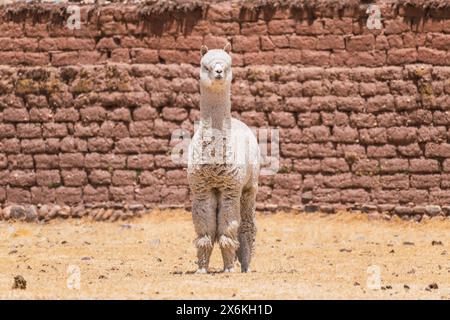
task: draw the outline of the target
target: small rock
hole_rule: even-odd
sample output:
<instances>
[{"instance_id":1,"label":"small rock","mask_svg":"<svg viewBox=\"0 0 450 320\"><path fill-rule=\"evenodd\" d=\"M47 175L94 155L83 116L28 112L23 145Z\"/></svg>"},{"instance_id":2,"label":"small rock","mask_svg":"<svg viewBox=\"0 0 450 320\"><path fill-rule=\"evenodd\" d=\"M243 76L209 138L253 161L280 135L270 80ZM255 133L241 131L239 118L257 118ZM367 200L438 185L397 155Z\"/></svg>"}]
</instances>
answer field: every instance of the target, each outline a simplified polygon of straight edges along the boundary
<instances>
[{"instance_id":1,"label":"small rock","mask_svg":"<svg viewBox=\"0 0 450 320\"><path fill-rule=\"evenodd\" d=\"M429 284L427 288L431 290L432 290L438 289L438 287L437 283L433 283Z\"/></svg>"},{"instance_id":2,"label":"small rock","mask_svg":"<svg viewBox=\"0 0 450 320\"><path fill-rule=\"evenodd\" d=\"M400 216L402 217L411 215L413 211L412 212L412 208L405 206L397 206L394 208L394 212Z\"/></svg>"},{"instance_id":3,"label":"small rock","mask_svg":"<svg viewBox=\"0 0 450 320\"><path fill-rule=\"evenodd\" d=\"M13 289L19 289L23 290L27 288L26 287L27 283L23 276L19 275L18 275L14 277L14 282L12 288Z\"/></svg>"},{"instance_id":4,"label":"small rock","mask_svg":"<svg viewBox=\"0 0 450 320\"><path fill-rule=\"evenodd\" d=\"M432 242L432 246L438 246L436 245L442 246L443 245L442 241L437 241L433 240Z\"/></svg>"},{"instance_id":5,"label":"small rock","mask_svg":"<svg viewBox=\"0 0 450 320\"><path fill-rule=\"evenodd\" d=\"M103 215L105 211L105 209L103 208L99 208L101 209L96 210L95 215L93 215L94 219L97 221L103 220L102 219Z\"/></svg>"},{"instance_id":6,"label":"small rock","mask_svg":"<svg viewBox=\"0 0 450 320\"><path fill-rule=\"evenodd\" d=\"M106 220L110 219L114 212L113 209L109 209L105 210L102 216L102 220Z\"/></svg>"},{"instance_id":7,"label":"small rock","mask_svg":"<svg viewBox=\"0 0 450 320\"><path fill-rule=\"evenodd\" d=\"M425 208L426 212L431 216L436 216L440 214L441 212L441 207L436 205L429 205L425 206Z\"/></svg>"},{"instance_id":8,"label":"small rock","mask_svg":"<svg viewBox=\"0 0 450 320\"><path fill-rule=\"evenodd\" d=\"M363 204L365 205L362 205L361 210L362 212L367 213L375 211L379 210L378 209L376 205Z\"/></svg>"},{"instance_id":9,"label":"small rock","mask_svg":"<svg viewBox=\"0 0 450 320\"><path fill-rule=\"evenodd\" d=\"M46 218L51 219L55 218L58 214L59 210L60 212L61 207L58 205L54 205L49 211L47 216L46 217Z\"/></svg>"},{"instance_id":10,"label":"small rock","mask_svg":"<svg viewBox=\"0 0 450 320\"><path fill-rule=\"evenodd\" d=\"M39 215L37 208L35 205L31 205L26 212L26 215L25 220L28 222L32 222L37 220Z\"/></svg>"},{"instance_id":11,"label":"small rock","mask_svg":"<svg viewBox=\"0 0 450 320\"><path fill-rule=\"evenodd\" d=\"M330 214L334 214L336 211L334 206L328 205L323 205L321 206L320 207L320 211L326 213Z\"/></svg>"},{"instance_id":12,"label":"small rock","mask_svg":"<svg viewBox=\"0 0 450 320\"><path fill-rule=\"evenodd\" d=\"M405 242L404 240L403 245L408 245L413 246L416 244L414 242L406 241Z\"/></svg>"},{"instance_id":13,"label":"small rock","mask_svg":"<svg viewBox=\"0 0 450 320\"><path fill-rule=\"evenodd\" d=\"M317 212L319 209L320 208L316 205L309 204L304 206L306 207L304 208L305 212L310 213Z\"/></svg>"},{"instance_id":14,"label":"small rock","mask_svg":"<svg viewBox=\"0 0 450 320\"><path fill-rule=\"evenodd\" d=\"M71 213L71 208L69 206L65 205L63 206L62 206L60 210L58 212L58 216L63 217L61 218L66 218L70 217Z\"/></svg>"},{"instance_id":15,"label":"small rock","mask_svg":"<svg viewBox=\"0 0 450 320\"><path fill-rule=\"evenodd\" d=\"M144 210L144 205L142 204L130 204L128 207L129 210L134 211Z\"/></svg>"},{"instance_id":16,"label":"small rock","mask_svg":"<svg viewBox=\"0 0 450 320\"><path fill-rule=\"evenodd\" d=\"M409 290L411 288L409 286L405 284L404 287L405 290Z\"/></svg>"},{"instance_id":17,"label":"small rock","mask_svg":"<svg viewBox=\"0 0 450 320\"><path fill-rule=\"evenodd\" d=\"M18 205L14 205L11 207L10 214L10 218L15 220L26 219L27 214L27 210L22 206Z\"/></svg>"},{"instance_id":18,"label":"small rock","mask_svg":"<svg viewBox=\"0 0 450 320\"><path fill-rule=\"evenodd\" d=\"M38 215L40 219L44 219L44 218L48 217L50 210L51 210L49 206L47 205L43 205L39 208L38 213Z\"/></svg>"},{"instance_id":19,"label":"small rock","mask_svg":"<svg viewBox=\"0 0 450 320\"><path fill-rule=\"evenodd\" d=\"M343 252L348 252L348 253L352 252L352 249L349 249L343 248L338 251Z\"/></svg>"},{"instance_id":20,"label":"small rock","mask_svg":"<svg viewBox=\"0 0 450 320\"><path fill-rule=\"evenodd\" d=\"M87 212L84 206L80 205L76 207L72 210L72 216L75 217L81 218L82 217L86 214L87 214Z\"/></svg>"}]
</instances>

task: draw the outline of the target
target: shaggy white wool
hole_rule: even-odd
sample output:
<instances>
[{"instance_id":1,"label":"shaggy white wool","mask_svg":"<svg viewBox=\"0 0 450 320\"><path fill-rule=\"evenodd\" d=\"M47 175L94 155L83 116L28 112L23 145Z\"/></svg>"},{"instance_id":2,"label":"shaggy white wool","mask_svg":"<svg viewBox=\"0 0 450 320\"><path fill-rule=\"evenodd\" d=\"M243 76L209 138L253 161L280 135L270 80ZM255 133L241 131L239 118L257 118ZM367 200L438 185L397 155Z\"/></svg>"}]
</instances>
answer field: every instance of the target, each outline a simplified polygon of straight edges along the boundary
<instances>
[{"instance_id":1,"label":"shaggy white wool","mask_svg":"<svg viewBox=\"0 0 450 320\"><path fill-rule=\"evenodd\" d=\"M231 88L232 72L231 65L232 61L228 52L230 48L228 43L224 50L212 50L202 47L202 55L200 71L200 123L189 146L188 159L188 177L193 196L192 214L195 230L199 239L208 238L217 240L223 254L224 270L232 270L237 256L241 264L241 271L246 272L249 266L253 249L256 232L255 219L255 203L260 165L260 153L256 138L251 130L242 122L231 117ZM212 247L197 245L198 267L202 270L208 268Z\"/></svg>"}]
</instances>

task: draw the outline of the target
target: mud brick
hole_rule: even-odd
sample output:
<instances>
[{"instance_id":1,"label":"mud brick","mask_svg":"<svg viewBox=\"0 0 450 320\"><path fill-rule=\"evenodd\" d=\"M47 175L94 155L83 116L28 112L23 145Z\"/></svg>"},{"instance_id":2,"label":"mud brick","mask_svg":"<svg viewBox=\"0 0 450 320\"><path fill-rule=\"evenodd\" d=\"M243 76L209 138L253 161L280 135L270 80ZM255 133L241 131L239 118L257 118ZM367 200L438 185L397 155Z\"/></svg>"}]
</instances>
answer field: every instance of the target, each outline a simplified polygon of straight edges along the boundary
<instances>
[{"instance_id":1,"label":"mud brick","mask_svg":"<svg viewBox=\"0 0 450 320\"><path fill-rule=\"evenodd\" d=\"M58 123L47 123L43 124L43 137L63 137L67 135L68 133L66 124Z\"/></svg>"},{"instance_id":2,"label":"mud brick","mask_svg":"<svg viewBox=\"0 0 450 320\"><path fill-rule=\"evenodd\" d=\"M393 175L384 175L380 177L380 181L383 188L384 189L408 189L409 185L409 176L406 174L397 174Z\"/></svg>"},{"instance_id":3,"label":"mud brick","mask_svg":"<svg viewBox=\"0 0 450 320\"><path fill-rule=\"evenodd\" d=\"M322 121L322 124L328 126L347 126L349 123L349 118L347 114L345 113L337 111L333 113L323 112L320 113L320 117Z\"/></svg>"},{"instance_id":4,"label":"mud brick","mask_svg":"<svg viewBox=\"0 0 450 320\"><path fill-rule=\"evenodd\" d=\"M124 169L126 166L126 155L110 153L111 154L88 153L85 158L85 167L91 169L98 168L111 170L114 169Z\"/></svg>"},{"instance_id":5,"label":"mud brick","mask_svg":"<svg viewBox=\"0 0 450 320\"><path fill-rule=\"evenodd\" d=\"M77 137L93 137L97 135L100 129L98 124L96 123L76 123L74 126L74 135Z\"/></svg>"},{"instance_id":6,"label":"mud brick","mask_svg":"<svg viewBox=\"0 0 450 320\"><path fill-rule=\"evenodd\" d=\"M315 96L311 98L310 109L313 111L334 111L336 108L336 97L332 96L325 96L323 97L319 96Z\"/></svg>"},{"instance_id":7,"label":"mud brick","mask_svg":"<svg viewBox=\"0 0 450 320\"><path fill-rule=\"evenodd\" d=\"M53 203L55 200L55 194L54 189L43 187L37 186L39 187L32 187L31 190L31 203L34 204L46 204Z\"/></svg>"},{"instance_id":8,"label":"mud brick","mask_svg":"<svg viewBox=\"0 0 450 320\"><path fill-rule=\"evenodd\" d=\"M10 172L8 182L10 186L21 187L27 187L31 186L35 184L35 176L34 172L30 171L29 171L14 170Z\"/></svg>"},{"instance_id":9,"label":"mud brick","mask_svg":"<svg viewBox=\"0 0 450 320\"><path fill-rule=\"evenodd\" d=\"M83 188L83 201L86 203L103 203L108 201L109 199L109 191L107 187L95 187L91 185L88 185Z\"/></svg>"},{"instance_id":10,"label":"mud brick","mask_svg":"<svg viewBox=\"0 0 450 320\"><path fill-rule=\"evenodd\" d=\"M181 186L186 185L187 187L188 183L187 178L187 174L185 170L169 170L167 171L166 172L166 183L168 186L172 186L181 185Z\"/></svg>"},{"instance_id":11,"label":"mud brick","mask_svg":"<svg viewBox=\"0 0 450 320\"><path fill-rule=\"evenodd\" d=\"M41 139L25 139L21 140L21 148L23 153L29 154L42 153L46 151L46 145L45 140Z\"/></svg>"},{"instance_id":12,"label":"mud brick","mask_svg":"<svg viewBox=\"0 0 450 320\"><path fill-rule=\"evenodd\" d=\"M354 51L369 51L374 49L375 43L375 37L372 35L359 35L357 36L352 36L346 39L346 49L351 52Z\"/></svg>"},{"instance_id":13,"label":"mud brick","mask_svg":"<svg viewBox=\"0 0 450 320\"><path fill-rule=\"evenodd\" d=\"M32 122L44 122L49 121L53 119L53 113L51 109L47 108L31 108L29 112L29 120Z\"/></svg>"},{"instance_id":14,"label":"mud brick","mask_svg":"<svg viewBox=\"0 0 450 320\"><path fill-rule=\"evenodd\" d=\"M13 124L7 124L1 123L0 126L0 138L10 138L15 136L16 134L16 130Z\"/></svg>"},{"instance_id":15,"label":"mud brick","mask_svg":"<svg viewBox=\"0 0 450 320\"><path fill-rule=\"evenodd\" d=\"M380 169L379 163L377 160L367 159L357 159L352 165L352 172L356 173L357 175L364 174L378 174Z\"/></svg>"},{"instance_id":16,"label":"mud brick","mask_svg":"<svg viewBox=\"0 0 450 320\"><path fill-rule=\"evenodd\" d=\"M78 111L74 108L62 108L57 110L54 116L54 120L58 122L74 122L78 121L80 117Z\"/></svg>"},{"instance_id":17,"label":"mud brick","mask_svg":"<svg viewBox=\"0 0 450 320\"><path fill-rule=\"evenodd\" d=\"M298 126L301 127L310 127L319 125L321 121L320 120L320 114L315 112L309 112L307 113L302 113L298 115Z\"/></svg>"},{"instance_id":18,"label":"mud brick","mask_svg":"<svg viewBox=\"0 0 450 320\"><path fill-rule=\"evenodd\" d=\"M426 189L440 187L441 183L441 176L437 174L431 175L418 175L412 174L410 180L411 178L411 187L419 189Z\"/></svg>"},{"instance_id":19,"label":"mud brick","mask_svg":"<svg viewBox=\"0 0 450 320\"><path fill-rule=\"evenodd\" d=\"M10 169L33 169L34 167L33 157L31 155L23 154L18 154L16 155L9 155L7 156L8 160L8 165Z\"/></svg>"},{"instance_id":20,"label":"mud brick","mask_svg":"<svg viewBox=\"0 0 450 320\"><path fill-rule=\"evenodd\" d=\"M148 121L135 121L130 123L129 128L130 132L129 132L131 137L135 137L152 136L154 132L153 127L154 129L154 122L152 121L146 120Z\"/></svg>"},{"instance_id":21,"label":"mud brick","mask_svg":"<svg viewBox=\"0 0 450 320\"><path fill-rule=\"evenodd\" d=\"M439 172L440 170L440 166L438 161L437 160L427 159L411 159L410 162L410 171L416 173L428 173Z\"/></svg>"},{"instance_id":22,"label":"mud brick","mask_svg":"<svg viewBox=\"0 0 450 320\"><path fill-rule=\"evenodd\" d=\"M363 128L372 128L376 126L377 126L377 119L375 115L371 114L358 113L354 113L350 115L350 123L352 127Z\"/></svg>"},{"instance_id":23,"label":"mud brick","mask_svg":"<svg viewBox=\"0 0 450 320\"><path fill-rule=\"evenodd\" d=\"M328 127L324 126L314 126L307 128L303 129L301 141L305 143L318 142L327 142L330 138L330 130Z\"/></svg>"},{"instance_id":24,"label":"mud brick","mask_svg":"<svg viewBox=\"0 0 450 320\"><path fill-rule=\"evenodd\" d=\"M88 107L80 110L81 121L82 120L88 122L102 121L106 119L107 114L105 109L101 107Z\"/></svg>"},{"instance_id":25,"label":"mud brick","mask_svg":"<svg viewBox=\"0 0 450 320\"><path fill-rule=\"evenodd\" d=\"M25 122L29 121L29 114L27 110L27 109L7 108L3 110L3 120L7 122Z\"/></svg>"},{"instance_id":26,"label":"mud brick","mask_svg":"<svg viewBox=\"0 0 450 320\"><path fill-rule=\"evenodd\" d=\"M40 124L23 123L19 123L18 125L17 123L17 136L20 138L33 138L40 137L41 135L41 128Z\"/></svg>"},{"instance_id":27,"label":"mud brick","mask_svg":"<svg viewBox=\"0 0 450 320\"><path fill-rule=\"evenodd\" d=\"M409 144L417 141L417 128L407 127L395 127L391 128L387 128L387 134L388 142L395 144Z\"/></svg>"},{"instance_id":28,"label":"mud brick","mask_svg":"<svg viewBox=\"0 0 450 320\"><path fill-rule=\"evenodd\" d=\"M391 158L396 156L396 150L394 146L390 145L385 145L381 146L368 146L367 151L367 156L370 158Z\"/></svg>"},{"instance_id":29,"label":"mud brick","mask_svg":"<svg viewBox=\"0 0 450 320\"><path fill-rule=\"evenodd\" d=\"M414 143L409 145L403 146L398 146L398 148L397 149L399 154L406 157L419 157L423 155L422 150L419 145L420 144Z\"/></svg>"},{"instance_id":30,"label":"mud brick","mask_svg":"<svg viewBox=\"0 0 450 320\"><path fill-rule=\"evenodd\" d=\"M345 203L366 203L370 200L370 196L368 192L366 190L362 189L343 189L345 190L341 190L341 201Z\"/></svg>"},{"instance_id":31,"label":"mud brick","mask_svg":"<svg viewBox=\"0 0 450 320\"><path fill-rule=\"evenodd\" d=\"M161 189L161 194L163 201L167 201L169 203L179 204L183 204L188 195L188 188L170 187L166 187Z\"/></svg>"},{"instance_id":32,"label":"mud brick","mask_svg":"<svg viewBox=\"0 0 450 320\"><path fill-rule=\"evenodd\" d=\"M59 170L37 170L36 173L36 182L38 186L56 187L60 185L61 183L61 179Z\"/></svg>"},{"instance_id":33,"label":"mud brick","mask_svg":"<svg viewBox=\"0 0 450 320\"><path fill-rule=\"evenodd\" d=\"M318 188L318 189L313 191L313 200L314 202L323 203L336 203L341 201L341 191L338 189Z\"/></svg>"},{"instance_id":34,"label":"mud brick","mask_svg":"<svg viewBox=\"0 0 450 320\"><path fill-rule=\"evenodd\" d=\"M62 168L83 168L84 164L84 155L81 153L61 153L63 154L59 154L59 166Z\"/></svg>"},{"instance_id":35,"label":"mud brick","mask_svg":"<svg viewBox=\"0 0 450 320\"><path fill-rule=\"evenodd\" d=\"M429 201L429 194L428 190L424 190L414 189L412 188L408 190L400 190L399 193L399 197L400 203L416 203L414 204L421 203L425 203Z\"/></svg>"},{"instance_id":36,"label":"mud brick","mask_svg":"<svg viewBox=\"0 0 450 320\"><path fill-rule=\"evenodd\" d=\"M319 158L332 157L336 155L336 151L332 144L328 143L322 144L313 143L308 145L308 153L309 157L315 158Z\"/></svg>"},{"instance_id":37,"label":"mud brick","mask_svg":"<svg viewBox=\"0 0 450 320\"><path fill-rule=\"evenodd\" d=\"M444 158L449 158L450 156L450 144L444 143L440 144L434 143L427 143L425 146L425 156L429 158L435 157Z\"/></svg>"},{"instance_id":38,"label":"mud brick","mask_svg":"<svg viewBox=\"0 0 450 320\"><path fill-rule=\"evenodd\" d=\"M65 186L73 187L74 186L82 186L86 184L87 178L85 171L81 170L74 169L70 170L62 170L61 173L62 179Z\"/></svg>"},{"instance_id":39,"label":"mud brick","mask_svg":"<svg viewBox=\"0 0 450 320\"><path fill-rule=\"evenodd\" d=\"M6 190L6 199L8 203L14 203L19 204L30 203L31 198L31 194L30 191L25 189L12 187L8 187Z\"/></svg>"},{"instance_id":40,"label":"mud brick","mask_svg":"<svg viewBox=\"0 0 450 320\"><path fill-rule=\"evenodd\" d=\"M72 136L68 136L61 140L60 145L60 150L65 153L66 153L87 152L88 150L86 141L78 138L73 138Z\"/></svg>"},{"instance_id":41,"label":"mud brick","mask_svg":"<svg viewBox=\"0 0 450 320\"><path fill-rule=\"evenodd\" d=\"M114 145L114 141L110 138L97 137L93 137L88 139L88 150L91 152L107 152L111 151Z\"/></svg>"},{"instance_id":42,"label":"mud brick","mask_svg":"<svg viewBox=\"0 0 450 320\"><path fill-rule=\"evenodd\" d=\"M115 187L111 186L110 188L109 186L109 193L112 201L130 201L134 200L135 196L134 187L132 186L125 186ZM152 187L153 191L155 191L154 187L153 189Z\"/></svg>"},{"instance_id":43,"label":"mud brick","mask_svg":"<svg viewBox=\"0 0 450 320\"><path fill-rule=\"evenodd\" d=\"M142 155L131 155L127 157L127 167L130 169L152 169L154 166L154 156L152 155L140 154Z\"/></svg>"},{"instance_id":44,"label":"mud brick","mask_svg":"<svg viewBox=\"0 0 450 320\"><path fill-rule=\"evenodd\" d=\"M135 194L136 199L138 202L149 203L160 203L161 199L161 196L160 191L152 186L153 187L147 187L141 188L138 190L136 190L136 196Z\"/></svg>"},{"instance_id":45,"label":"mud brick","mask_svg":"<svg viewBox=\"0 0 450 320\"><path fill-rule=\"evenodd\" d=\"M109 171L105 170L94 170L90 172L89 177L89 182L94 185L107 185L111 184L111 174Z\"/></svg>"},{"instance_id":46,"label":"mud brick","mask_svg":"<svg viewBox=\"0 0 450 320\"><path fill-rule=\"evenodd\" d=\"M388 51L387 56L387 63L389 64L398 65L402 65L416 62L418 57L418 54L415 48L408 48L404 49L392 49Z\"/></svg>"},{"instance_id":47,"label":"mud brick","mask_svg":"<svg viewBox=\"0 0 450 320\"><path fill-rule=\"evenodd\" d=\"M408 172L409 167L409 163L407 159L380 159L380 169L381 173L397 173Z\"/></svg>"},{"instance_id":48,"label":"mud brick","mask_svg":"<svg viewBox=\"0 0 450 320\"><path fill-rule=\"evenodd\" d=\"M284 144L282 143L280 147L281 155L283 156L295 158L307 158L308 156L308 146L303 144L299 144L289 143Z\"/></svg>"},{"instance_id":49,"label":"mud brick","mask_svg":"<svg viewBox=\"0 0 450 320\"><path fill-rule=\"evenodd\" d=\"M365 144L383 144L387 143L387 136L386 129L382 128L372 128L370 129L361 129L359 132L360 138L362 143Z\"/></svg>"},{"instance_id":50,"label":"mud brick","mask_svg":"<svg viewBox=\"0 0 450 320\"><path fill-rule=\"evenodd\" d=\"M357 130L348 126L342 127L336 126L331 130L333 131L332 136L333 141L339 142L342 143L351 143L358 142L359 137L358 132Z\"/></svg>"},{"instance_id":51,"label":"mud brick","mask_svg":"<svg viewBox=\"0 0 450 320\"><path fill-rule=\"evenodd\" d=\"M136 182L136 177L137 175L135 171L129 170L116 170L113 172L112 181L113 185L119 186L123 186L132 185Z\"/></svg>"},{"instance_id":52,"label":"mud brick","mask_svg":"<svg viewBox=\"0 0 450 320\"><path fill-rule=\"evenodd\" d=\"M37 169L48 169L59 168L59 157L58 155L38 154L33 156L35 165Z\"/></svg>"},{"instance_id":53,"label":"mud brick","mask_svg":"<svg viewBox=\"0 0 450 320\"><path fill-rule=\"evenodd\" d=\"M0 140L0 152L10 154L16 154L21 152L21 149L20 140L15 138L10 138L12 139L4 139Z\"/></svg>"},{"instance_id":54,"label":"mud brick","mask_svg":"<svg viewBox=\"0 0 450 320\"><path fill-rule=\"evenodd\" d=\"M349 171L349 167L345 159L339 158L326 158L328 159L323 159L321 162L321 172L328 173L332 173L347 172Z\"/></svg>"},{"instance_id":55,"label":"mud brick","mask_svg":"<svg viewBox=\"0 0 450 320\"><path fill-rule=\"evenodd\" d=\"M64 187L62 186L55 189L55 199L57 203L62 203L66 204L71 205L77 204L82 202L82 189L77 187Z\"/></svg>"}]
</instances>

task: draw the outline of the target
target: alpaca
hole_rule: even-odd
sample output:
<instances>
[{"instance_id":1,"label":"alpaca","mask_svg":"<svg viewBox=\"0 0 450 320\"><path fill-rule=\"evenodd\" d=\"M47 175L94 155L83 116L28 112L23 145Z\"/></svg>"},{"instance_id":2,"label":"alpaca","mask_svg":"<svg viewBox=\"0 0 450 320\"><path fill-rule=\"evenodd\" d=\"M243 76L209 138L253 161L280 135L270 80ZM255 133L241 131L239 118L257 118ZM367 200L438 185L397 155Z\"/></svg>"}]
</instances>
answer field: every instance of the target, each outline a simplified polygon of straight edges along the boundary
<instances>
[{"instance_id":1,"label":"alpaca","mask_svg":"<svg viewBox=\"0 0 450 320\"><path fill-rule=\"evenodd\" d=\"M259 149L255 135L244 123L231 117L231 84L232 76L230 50L232 46L228 43L223 49L208 50L204 45L201 50L200 85L200 120L199 125L189 146L188 157L188 178L193 197L192 212L193 222L197 237L194 242L197 248L198 269L196 273L207 273L214 242L218 242L221 250L225 272L232 272L236 259L240 261L242 273L248 271L253 250L256 233L255 216L255 204L260 166Z\"/></svg>"}]
</instances>

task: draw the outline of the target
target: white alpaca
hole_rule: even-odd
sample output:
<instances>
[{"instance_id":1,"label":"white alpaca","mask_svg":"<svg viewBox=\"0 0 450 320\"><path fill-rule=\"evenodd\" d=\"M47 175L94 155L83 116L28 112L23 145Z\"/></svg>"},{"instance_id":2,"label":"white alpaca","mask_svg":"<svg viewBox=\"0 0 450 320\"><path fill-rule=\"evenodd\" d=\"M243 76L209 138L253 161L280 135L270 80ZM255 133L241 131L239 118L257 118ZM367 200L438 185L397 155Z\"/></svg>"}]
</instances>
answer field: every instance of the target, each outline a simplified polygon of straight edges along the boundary
<instances>
[{"instance_id":1,"label":"white alpaca","mask_svg":"<svg viewBox=\"0 0 450 320\"><path fill-rule=\"evenodd\" d=\"M195 242L197 249L198 273L206 273L214 241L218 242L221 249L225 272L232 272L236 257L240 260L241 272L248 272L256 233L255 218L255 203L260 165L258 143L252 131L242 122L231 117L231 99L230 101L232 73L231 69L230 44L228 43L223 50L208 50L204 45L201 51L202 55L200 71L200 124L189 146L188 159L188 177L193 196L192 215L197 238Z\"/></svg>"}]
</instances>

